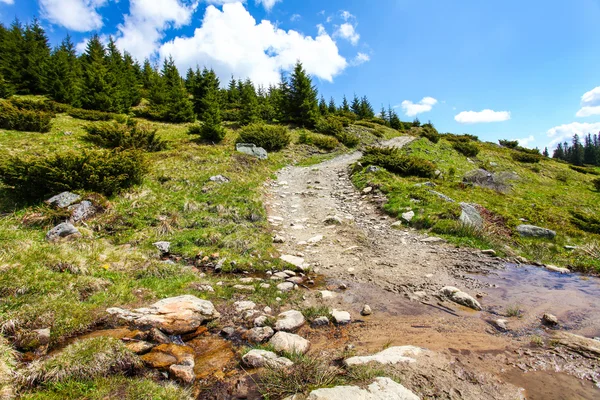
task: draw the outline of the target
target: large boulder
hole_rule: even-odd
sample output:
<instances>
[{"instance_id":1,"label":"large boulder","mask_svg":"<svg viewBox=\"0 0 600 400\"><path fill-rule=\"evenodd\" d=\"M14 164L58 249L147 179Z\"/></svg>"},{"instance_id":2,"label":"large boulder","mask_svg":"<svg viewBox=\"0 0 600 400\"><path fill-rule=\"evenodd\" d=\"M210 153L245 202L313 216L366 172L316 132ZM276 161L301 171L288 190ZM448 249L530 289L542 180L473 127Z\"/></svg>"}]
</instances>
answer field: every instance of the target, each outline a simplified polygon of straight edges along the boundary
<instances>
[{"instance_id":1,"label":"large boulder","mask_svg":"<svg viewBox=\"0 0 600 400\"><path fill-rule=\"evenodd\" d=\"M478 301L468 294L455 287L447 286L441 289L441 294L456 303L479 311L482 309L480 304Z\"/></svg>"},{"instance_id":2,"label":"large boulder","mask_svg":"<svg viewBox=\"0 0 600 400\"><path fill-rule=\"evenodd\" d=\"M421 400L418 396L402 385L393 381L392 379L384 377L377 377L374 382L365 389L355 386L340 386L332 388L318 389L311 392L306 400Z\"/></svg>"},{"instance_id":3,"label":"large boulder","mask_svg":"<svg viewBox=\"0 0 600 400\"><path fill-rule=\"evenodd\" d=\"M298 335L280 331L275 334L268 343L278 352L297 353L301 353L303 354L307 352L310 346L310 342Z\"/></svg>"},{"instance_id":4,"label":"large boulder","mask_svg":"<svg viewBox=\"0 0 600 400\"><path fill-rule=\"evenodd\" d=\"M268 154L266 150L262 147L258 147L254 144L240 143L236 143L236 151L253 156L259 159L263 160L268 158Z\"/></svg>"},{"instance_id":5,"label":"large boulder","mask_svg":"<svg viewBox=\"0 0 600 400\"><path fill-rule=\"evenodd\" d=\"M54 196L44 202L50 205L59 208L65 208L75 203L81 199L81 196L71 192L66 191Z\"/></svg>"},{"instance_id":6,"label":"large boulder","mask_svg":"<svg viewBox=\"0 0 600 400\"><path fill-rule=\"evenodd\" d=\"M280 331L287 331L289 332L297 330L305 324L305 319L302 313L298 311L294 310L288 310L290 311L283 312L278 315L278 319L275 324L275 330Z\"/></svg>"},{"instance_id":7,"label":"large boulder","mask_svg":"<svg viewBox=\"0 0 600 400\"><path fill-rule=\"evenodd\" d=\"M544 228L532 225L528 225L524 224L525 225L519 225L516 229L520 236L525 237L544 238L548 239L552 239L556 237L556 232L549 229Z\"/></svg>"},{"instance_id":8,"label":"large boulder","mask_svg":"<svg viewBox=\"0 0 600 400\"><path fill-rule=\"evenodd\" d=\"M462 211L459 220L462 224L479 230L483 230L483 220L479 212L475 206L471 204L465 203L460 203Z\"/></svg>"},{"instance_id":9,"label":"large boulder","mask_svg":"<svg viewBox=\"0 0 600 400\"><path fill-rule=\"evenodd\" d=\"M415 346L398 346L394 347L391 347L373 355L369 356L357 356L348 358L344 362L347 366L367 364L373 362L381 364L393 364L409 362L410 363L416 362L415 356L417 356L423 352L423 349Z\"/></svg>"},{"instance_id":10,"label":"large boulder","mask_svg":"<svg viewBox=\"0 0 600 400\"><path fill-rule=\"evenodd\" d=\"M63 222L58 225L47 232L46 236L46 240L53 242L57 241L63 238L73 237L77 237L81 236L79 230L69 222Z\"/></svg>"},{"instance_id":11,"label":"large boulder","mask_svg":"<svg viewBox=\"0 0 600 400\"><path fill-rule=\"evenodd\" d=\"M180 296L164 299L155 303L148 307L131 310L127 310L119 308L111 308L107 309L108 313L115 316L136 326L142 328L151 326L172 335L184 334L196 330L203 322L212 320L221 316L210 301L200 299L191 295Z\"/></svg>"}]
</instances>

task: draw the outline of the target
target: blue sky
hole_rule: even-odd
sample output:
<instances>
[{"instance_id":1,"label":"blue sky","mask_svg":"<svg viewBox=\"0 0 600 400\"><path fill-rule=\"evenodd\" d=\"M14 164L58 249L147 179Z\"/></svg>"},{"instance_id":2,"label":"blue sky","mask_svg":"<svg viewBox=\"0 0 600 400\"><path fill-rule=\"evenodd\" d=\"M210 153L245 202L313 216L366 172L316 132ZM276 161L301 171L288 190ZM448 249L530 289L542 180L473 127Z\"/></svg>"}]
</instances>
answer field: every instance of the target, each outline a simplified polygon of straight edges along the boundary
<instances>
[{"instance_id":1,"label":"blue sky","mask_svg":"<svg viewBox=\"0 0 600 400\"><path fill-rule=\"evenodd\" d=\"M297 58L302 60L322 93L339 101L343 95L367 95L376 109L389 104L395 107L403 120L431 120L441 132L472 133L486 140L521 139L523 145L545 147L574 134L597 133L600 129L600 30L597 26L600 19L600 0L530 0L526 1L436 0L317 1L313 0L212 0L206 1L176 0L0 0L0 21L9 25L16 16L25 23L38 16L54 45L69 32L82 49L91 33L115 36L118 46L140 59L147 57L157 61L171 53L181 71L197 64L212 67L225 81L232 75L250 77L256 82L267 84L276 80L280 69L289 69Z\"/></svg>"}]
</instances>

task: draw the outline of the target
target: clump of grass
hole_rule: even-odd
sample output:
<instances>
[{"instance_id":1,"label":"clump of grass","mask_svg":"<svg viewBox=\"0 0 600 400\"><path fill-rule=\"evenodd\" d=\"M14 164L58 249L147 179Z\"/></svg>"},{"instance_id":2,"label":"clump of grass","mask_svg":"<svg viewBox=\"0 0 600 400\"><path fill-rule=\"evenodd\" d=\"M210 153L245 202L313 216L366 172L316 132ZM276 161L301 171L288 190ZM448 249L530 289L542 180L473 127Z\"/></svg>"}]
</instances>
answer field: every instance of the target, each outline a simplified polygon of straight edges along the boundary
<instances>
[{"instance_id":1,"label":"clump of grass","mask_svg":"<svg viewBox=\"0 0 600 400\"><path fill-rule=\"evenodd\" d=\"M62 382L70 379L79 380L85 380L109 376L115 374L130 374L141 368L142 364L140 359L123 345L120 340L104 337L98 337L77 342L68 346L56 355L44 360L36 360L19 372L18 381L21 385L30 387L53 382Z\"/></svg>"},{"instance_id":2,"label":"clump of grass","mask_svg":"<svg viewBox=\"0 0 600 400\"><path fill-rule=\"evenodd\" d=\"M308 307L302 310L302 313L306 319L310 322L311 322L317 318L323 316L329 317L330 313L330 309L326 306L317 306L315 307Z\"/></svg>"},{"instance_id":3,"label":"clump of grass","mask_svg":"<svg viewBox=\"0 0 600 400\"><path fill-rule=\"evenodd\" d=\"M539 347L543 347L544 345L544 341L542 337L537 335L532 335L530 339L530 342L532 346Z\"/></svg>"},{"instance_id":4,"label":"clump of grass","mask_svg":"<svg viewBox=\"0 0 600 400\"><path fill-rule=\"evenodd\" d=\"M479 148L475 144L468 142L457 141L452 144L452 145L455 150L467 157L476 157L479 152Z\"/></svg>"},{"instance_id":5,"label":"clump of grass","mask_svg":"<svg viewBox=\"0 0 600 400\"><path fill-rule=\"evenodd\" d=\"M520 318L523 316L523 312L520 307L519 305L511 305L506 308L505 313L507 317L515 317Z\"/></svg>"},{"instance_id":6,"label":"clump of grass","mask_svg":"<svg viewBox=\"0 0 600 400\"><path fill-rule=\"evenodd\" d=\"M13 390L12 386L14 378L14 371L16 364L14 351L8 344L4 338L0 335L0 399L7 398L12 398L10 395Z\"/></svg>"}]
</instances>

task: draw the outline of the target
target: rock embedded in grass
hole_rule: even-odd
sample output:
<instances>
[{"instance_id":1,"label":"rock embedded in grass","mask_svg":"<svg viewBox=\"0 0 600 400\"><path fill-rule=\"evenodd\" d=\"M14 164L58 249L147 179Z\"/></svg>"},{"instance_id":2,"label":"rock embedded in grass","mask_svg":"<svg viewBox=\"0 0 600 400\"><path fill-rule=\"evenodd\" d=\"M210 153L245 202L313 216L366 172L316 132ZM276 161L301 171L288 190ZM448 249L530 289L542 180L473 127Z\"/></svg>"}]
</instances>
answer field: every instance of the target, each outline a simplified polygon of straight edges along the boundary
<instances>
[{"instance_id":1,"label":"rock embedded in grass","mask_svg":"<svg viewBox=\"0 0 600 400\"><path fill-rule=\"evenodd\" d=\"M306 400L381 400L385 399L414 400L419 400L420 398L407 388L387 377L379 377L365 389L355 386L339 386L331 388L318 389L311 392Z\"/></svg>"},{"instance_id":2,"label":"rock embedded in grass","mask_svg":"<svg viewBox=\"0 0 600 400\"><path fill-rule=\"evenodd\" d=\"M61 239L66 238L80 237L81 235L78 229L69 222L64 222L59 224L49 231L46 235L46 240L50 242L55 242Z\"/></svg>"},{"instance_id":3,"label":"rock embedded in grass","mask_svg":"<svg viewBox=\"0 0 600 400\"><path fill-rule=\"evenodd\" d=\"M305 319L302 313L296 310L288 310L290 311L283 312L278 315L278 319L275 325L275 329L279 331L287 331L289 332L297 330L305 324Z\"/></svg>"},{"instance_id":4,"label":"rock embedded in grass","mask_svg":"<svg viewBox=\"0 0 600 400\"><path fill-rule=\"evenodd\" d=\"M171 243L166 241L159 241L152 244L163 254L168 254L170 251L170 247Z\"/></svg>"},{"instance_id":5,"label":"rock embedded in grass","mask_svg":"<svg viewBox=\"0 0 600 400\"><path fill-rule=\"evenodd\" d=\"M66 191L54 196L44 202L50 205L59 208L65 208L77 202L81 199L81 196L71 192Z\"/></svg>"},{"instance_id":6,"label":"rock embedded in grass","mask_svg":"<svg viewBox=\"0 0 600 400\"><path fill-rule=\"evenodd\" d=\"M274 353L270 351L257 349L253 349L247 353L242 357L242 360L245 365L252 368L261 368L267 366L273 368L289 367L293 365L293 362L287 358L278 356Z\"/></svg>"},{"instance_id":7,"label":"rock embedded in grass","mask_svg":"<svg viewBox=\"0 0 600 400\"><path fill-rule=\"evenodd\" d=\"M536 226L523 224L524 225L518 225L516 229L520 236L525 237L543 238L550 239L554 239L556 236L556 232L549 229Z\"/></svg>"}]
</instances>

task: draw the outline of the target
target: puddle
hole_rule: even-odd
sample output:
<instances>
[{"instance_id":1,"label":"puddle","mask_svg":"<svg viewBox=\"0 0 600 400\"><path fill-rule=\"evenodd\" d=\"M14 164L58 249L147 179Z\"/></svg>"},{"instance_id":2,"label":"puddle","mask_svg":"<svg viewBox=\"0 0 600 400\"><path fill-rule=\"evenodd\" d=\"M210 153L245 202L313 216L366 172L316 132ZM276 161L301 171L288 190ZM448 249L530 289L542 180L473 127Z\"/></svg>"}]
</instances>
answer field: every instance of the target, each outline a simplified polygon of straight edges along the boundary
<instances>
[{"instance_id":1,"label":"puddle","mask_svg":"<svg viewBox=\"0 0 600 400\"><path fill-rule=\"evenodd\" d=\"M525 389L526 400L591 400L600 398L600 388L596 387L592 382L579 379L570 375L552 372L530 372L524 373L518 370L512 370L504 375L505 379L515 385Z\"/></svg>"},{"instance_id":2,"label":"puddle","mask_svg":"<svg viewBox=\"0 0 600 400\"><path fill-rule=\"evenodd\" d=\"M483 274L472 275L482 282L498 286L484 289L487 294L482 302L487 311L504 316L508 308L517 307L524 312L521 318L511 318L510 323L513 328L519 328L539 324L541 316L546 312L556 315L559 320L561 329L567 329L575 333L589 337L600 337L600 307L597 302L600 297L600 279L576 274L562 274L550 271L540 267L508 265L505 269Z\"/></svg>"}]
</instances>

